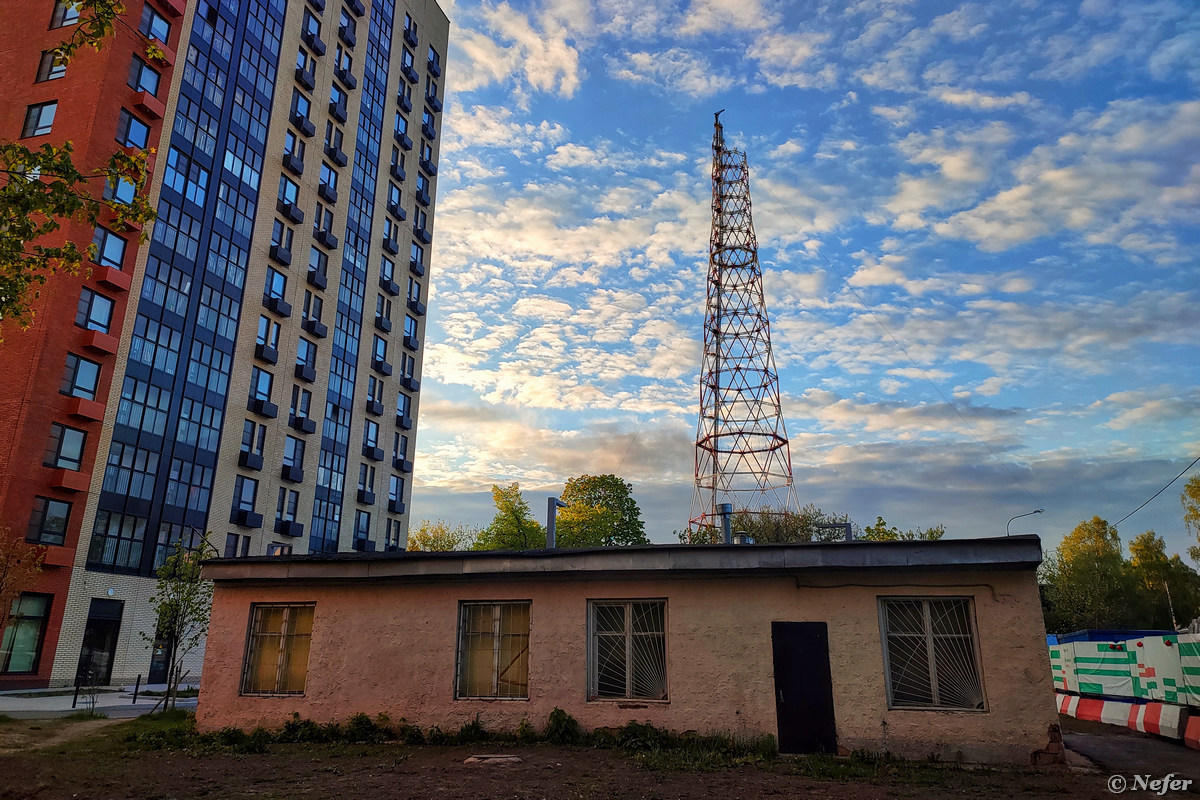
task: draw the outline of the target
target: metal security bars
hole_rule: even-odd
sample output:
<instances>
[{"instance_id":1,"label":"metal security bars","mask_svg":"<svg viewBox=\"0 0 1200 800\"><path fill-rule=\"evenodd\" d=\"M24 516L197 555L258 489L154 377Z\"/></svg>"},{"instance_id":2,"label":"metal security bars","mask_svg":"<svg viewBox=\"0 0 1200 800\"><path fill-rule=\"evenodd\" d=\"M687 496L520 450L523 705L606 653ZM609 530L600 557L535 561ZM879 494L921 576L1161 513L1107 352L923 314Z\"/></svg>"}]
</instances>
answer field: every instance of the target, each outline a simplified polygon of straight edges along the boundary
<instances>
[{"instance_id":1,"label":"metal security bars","mask_svg":"<svg viewBox=\"0 0 1200 800\"><path fill-rule=\"evenodd\" d=\"M483 698L527 699L530 614L530 601L497 603L461 603L460 610L458 661L456 699Z\"/></svg>"},{"instance_id":2,"label":"metal security bars","mask_svg":"<svg viewBox=\"0 0 1200 800\"><path fill-rule=\"evenodd\" d=\"M883 637L889 707L976 710L986 709L976 649L971 602L968 598L932 598L928 599L880 599L880 623Z\"/></svg>"},{"instance_id":3,"label":"metal security bars","mask_svg":"<svg viewBox=\"0 0 1200 800\"><path fill-rule=\"evenodd\" d=\"M630 699L668 701L666 666L666 635L665 618L666 602L661 600L619 602L595 601L589 605L589 654L588 699Z\"/></svg>"},{"instance_id":4,"label":"metal security bars","mask_svg":"<svg viewBox=\"0 0 1200 800\"><path fill-rule=\"evenodd\" d=\"M304 694L315 606L308 605L252 605L246 656L244 661L241 694Z\"/></svg>"}]
</instances>

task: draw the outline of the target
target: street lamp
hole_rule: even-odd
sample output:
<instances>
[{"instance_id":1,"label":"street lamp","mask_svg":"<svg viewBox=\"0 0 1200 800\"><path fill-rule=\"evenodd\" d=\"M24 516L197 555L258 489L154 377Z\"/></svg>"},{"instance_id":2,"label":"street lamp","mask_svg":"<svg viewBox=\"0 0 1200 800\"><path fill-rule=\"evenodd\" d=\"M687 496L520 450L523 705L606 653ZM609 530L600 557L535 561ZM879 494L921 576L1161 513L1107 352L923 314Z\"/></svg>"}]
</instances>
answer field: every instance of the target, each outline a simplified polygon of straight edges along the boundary
<instances>
[{"instance_id":1,"label":"street lamp","mask_svg":"<svg viewBox=\"0 0 1200 800\"><path fill-rule=\"evenodd\" d=\"M1009 519L1006 528L1006 536L1011 536L1009 525L1010 527L1012 521L1018 518L1043 513L1045 509L1036 509L1036 510L1017 515Z\"/></svg>"}]
</instances>

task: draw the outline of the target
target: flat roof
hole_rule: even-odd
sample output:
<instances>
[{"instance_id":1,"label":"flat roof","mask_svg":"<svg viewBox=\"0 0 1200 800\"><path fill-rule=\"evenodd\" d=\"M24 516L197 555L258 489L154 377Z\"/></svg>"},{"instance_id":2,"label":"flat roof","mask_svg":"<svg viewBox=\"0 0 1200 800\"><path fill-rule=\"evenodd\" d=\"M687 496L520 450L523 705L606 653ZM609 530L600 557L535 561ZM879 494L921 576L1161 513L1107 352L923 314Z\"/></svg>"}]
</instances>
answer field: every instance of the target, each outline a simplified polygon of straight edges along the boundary
<instances>
[{"instance_id":1,"label":"flat roof","mask_svg":"<svg viewBox=\"0 0 1200 800\"><path fill-rule=\"evenodd\" d=\"M239 582L387 581L420 582L486 578L497 579L572 579L632 577L756 577L854 570L1035 570L1042 560L1039 536L1029 534L995 538L945 539L936 541L840 542L737 545L693 545L673 544L518 551L459 551L439 552L407 551L223 558L204 561L204 575L218 583Z\"/></svg>"}]
</instances>

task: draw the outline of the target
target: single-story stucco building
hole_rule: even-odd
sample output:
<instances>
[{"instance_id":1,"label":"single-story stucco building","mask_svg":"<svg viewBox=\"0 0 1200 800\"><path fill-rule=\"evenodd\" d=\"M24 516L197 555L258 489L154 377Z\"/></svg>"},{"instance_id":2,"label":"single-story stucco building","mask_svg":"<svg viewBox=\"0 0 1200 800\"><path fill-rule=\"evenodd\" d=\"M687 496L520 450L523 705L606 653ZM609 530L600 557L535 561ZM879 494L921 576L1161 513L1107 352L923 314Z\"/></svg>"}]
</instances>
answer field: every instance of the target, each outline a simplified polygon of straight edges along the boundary
<instances>
[{"instance_id":1,"label":"single-story stucco building","mask_svg":"<svg viewBox=\"0 0 1200 800\"><path fill-rule=\"evenodd\" d=\"M559 706L588 728L619 726L633 720L675 730L777 736L783 753L865 748L908 756L1027 763L1057 719L1035 572L1042 556L1036 535L993 539L712 546L678 545L515 552L374 553L222 559L205 563L215 588L197 715L199 728L279 726L295 712L317 721L343 720L359 711L449 730L477 718L488 729L514 729L523 718L538 726Z\"/></svg>"}]
</instances>

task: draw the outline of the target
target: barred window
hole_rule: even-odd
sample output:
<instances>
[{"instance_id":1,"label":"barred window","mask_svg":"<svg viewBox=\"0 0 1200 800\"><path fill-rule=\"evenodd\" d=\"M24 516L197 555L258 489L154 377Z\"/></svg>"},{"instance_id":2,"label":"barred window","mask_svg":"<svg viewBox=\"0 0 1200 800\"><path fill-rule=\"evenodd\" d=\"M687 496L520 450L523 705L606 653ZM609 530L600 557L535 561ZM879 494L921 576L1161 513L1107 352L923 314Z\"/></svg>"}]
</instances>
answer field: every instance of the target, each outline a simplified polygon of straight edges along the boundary
<instances>
[{"instance_id":1,"label":"barred window","mask_svg":"<svg viewBox=\"0 0 1200 800\"><path fill-rule=\"evenodd\" d=\"M668 701L666 665L666 600L641 600L637 601L589 601L589 652L588 699L630 699Z\"/></svg>"},{"instance_id":2,"label":"barred window","mask_svg":"<svg viewBox=\"0 0 1200 800\"><path fill-rule=\"evenodd\" d=\"M895 599L882 597L879 602L880 625L883 636L888 702L890 708L912 708L986 710L976 649L971 600L966 598Z\"/></svg>"},{"instance_id":3,"label":"barred window","mask_svg":"<svg viewBox=\"0 0 1200 800\"><path fill-rule=\"evenodd\" d=\"M531 603L527 601L512 602L465 602L460 604L460 616L456 699L481 698L528 699L528 657Z\"/></svg>"},{"instance_id":4,"label":"barred window","mask_svg":"<svg viewBox=\"0 0 1200 800\"><path fill-rule=\"evenodd\" d=\"M304 694L315 606L311 604L297 605L265 605L255 604L251 606L247 648L244 662L241 691L242 695L257 694Z\"/></svg>"}]
</instances>

